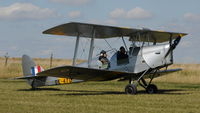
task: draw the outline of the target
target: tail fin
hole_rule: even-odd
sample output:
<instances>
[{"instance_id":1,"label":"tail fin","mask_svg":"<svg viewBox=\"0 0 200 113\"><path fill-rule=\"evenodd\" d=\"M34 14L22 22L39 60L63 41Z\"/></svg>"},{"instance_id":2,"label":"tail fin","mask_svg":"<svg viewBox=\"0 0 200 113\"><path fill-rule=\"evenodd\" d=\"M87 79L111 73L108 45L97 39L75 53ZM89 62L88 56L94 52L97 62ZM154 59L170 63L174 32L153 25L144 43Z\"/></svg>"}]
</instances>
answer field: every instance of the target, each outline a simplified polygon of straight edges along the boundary
<instances>
[{"instance_id":1,"label":"tail fin","mask_svg":"<svg viewBox=\"0 0 200 113\"><path fill-rule=\"evenodd\" d=\"M22 63L23 75L26 76L32 76L30 75L35 76L37 76L37 73L43 71L44 69L40 66L36 66L35 62L27 55L23 55L22 58Z\"/></svg>"},{"instance_id":2,"label":"tail fin","mask_svg":"<svg viewBox=\"0 0 200 113\"><path fill-rule=\"evenodd\" d=\"M36 85L36 79L32 78L32 76L37 76L37 73L42 71L44 70L41 66L37 66L33 60L27 55L23 55L22 58L22 68L24 77L21 78L26 78L28 84L32 86L32 88L34 88L40 85L38 82Z\"/></svg>"}]
</instances>

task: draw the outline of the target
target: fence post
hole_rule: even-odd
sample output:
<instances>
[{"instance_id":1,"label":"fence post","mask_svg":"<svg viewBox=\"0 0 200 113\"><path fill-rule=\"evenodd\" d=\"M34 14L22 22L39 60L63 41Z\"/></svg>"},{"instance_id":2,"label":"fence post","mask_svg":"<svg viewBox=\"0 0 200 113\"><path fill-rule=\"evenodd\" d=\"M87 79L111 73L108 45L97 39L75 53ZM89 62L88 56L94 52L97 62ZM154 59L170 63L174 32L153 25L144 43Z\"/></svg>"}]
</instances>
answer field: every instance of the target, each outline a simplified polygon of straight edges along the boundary
<instances>
[{"instance_id":1,"label":"fence post","mask_svg":"<svg viewBox=\"0 0 200 113\"><path fill-rule=\"evenodd\" d=\"M50 60L50 69L52 67L53 55L53 53L51 53Z\"/></svg>"},{"instance_id":2,"label":"fence post","mask_svg":"<svg viewBox=\"0 0 200 113\"><path fill-rule=\"evenodd\" d=\"M5 59L5 65L3 66L7 66L9 55L8 57L8 53L6 53L5 57L4 55Z\"/></svg>"}]
</instances>

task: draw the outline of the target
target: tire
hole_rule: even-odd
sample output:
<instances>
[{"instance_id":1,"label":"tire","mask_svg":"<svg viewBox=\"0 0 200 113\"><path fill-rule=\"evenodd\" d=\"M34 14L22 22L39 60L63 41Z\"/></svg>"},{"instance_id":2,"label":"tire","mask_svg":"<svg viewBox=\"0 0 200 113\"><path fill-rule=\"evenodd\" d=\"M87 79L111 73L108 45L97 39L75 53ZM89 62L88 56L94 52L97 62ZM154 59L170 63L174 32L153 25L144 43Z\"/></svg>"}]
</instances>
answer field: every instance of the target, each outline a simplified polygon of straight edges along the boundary
<instances>
[{"instance_id":1,"label":"tire","mask_svg":"<svg viewBox=\"0 0 200 113\"><path fill-rule=\"evenodd\" d=\"M135 95L137 93L137 89L135 85L134 84L130 84L125 87L125 92L126 94L130 94Z\"/></svg>"},{"instance_id":2,"label":"tire","mask_svg":"<svg viewBox=\"0 0 200 113\"><path fill-rule=\"evenodd\" d=\"M146 91L147 93L152 94L157 93L158 89L156 85L152 84L150 84L146 89Z\"/></svg>"}]
</instances>

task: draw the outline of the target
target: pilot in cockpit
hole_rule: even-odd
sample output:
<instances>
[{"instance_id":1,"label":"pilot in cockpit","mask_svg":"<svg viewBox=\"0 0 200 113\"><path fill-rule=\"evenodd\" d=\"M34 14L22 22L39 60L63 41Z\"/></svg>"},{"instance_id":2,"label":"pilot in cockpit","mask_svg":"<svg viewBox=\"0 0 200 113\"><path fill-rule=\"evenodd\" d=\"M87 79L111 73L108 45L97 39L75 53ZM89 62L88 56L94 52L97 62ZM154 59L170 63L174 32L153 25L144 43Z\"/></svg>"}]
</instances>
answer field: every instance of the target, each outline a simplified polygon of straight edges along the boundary
<instances>
[{"instance_id":1,"label":"pilot in cockpit","mask_svg":"<svg viewBox=\"0 0 200 113\"><path fill-rule=\"evenodd\" d=\"M99 64L100 62L99 67L101 69L108 69L110 66L110 62L107 57L106 51L102 50L100 53L99 60L100 61Z\"/></svg>"},{"instance_id":2,"label":"pilot in cockpit","mask_svg":"<svg viewBox=\"0 0 200 113\"><path fill-rule=\"evenodd\" d=\"M125 64L129 63L128 55L124 47L122 46L121 46L119 51L117 53L117 63L118 65Z\"/></svg>"},{"instance_id":3,"label":"pilot in cockpit","mask_svg":"<svg viewBox=\"0 0 200 113\"><path fill-rule=\"evenodd\" d=\"M129 58L128 57L128 56L126 51L124 47L122 46L121 46L119 51L117 53L117 58L118 60L123 59Z\"/></svg>"}]
</instances>

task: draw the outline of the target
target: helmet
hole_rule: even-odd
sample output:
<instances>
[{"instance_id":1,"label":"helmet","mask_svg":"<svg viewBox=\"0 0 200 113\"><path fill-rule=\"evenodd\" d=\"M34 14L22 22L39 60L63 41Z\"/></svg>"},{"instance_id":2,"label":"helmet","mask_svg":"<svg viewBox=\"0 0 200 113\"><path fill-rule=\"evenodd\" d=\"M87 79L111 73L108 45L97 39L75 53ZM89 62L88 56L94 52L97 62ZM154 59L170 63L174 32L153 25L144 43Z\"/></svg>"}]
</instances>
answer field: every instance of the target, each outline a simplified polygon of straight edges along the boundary
<instances>
[{"instance_id":1,"label":"helmet","mask_svg":"<svg viewBox=\"0 0 200 113\"><path fill-rule=\"evenodd\" d=\"M121 45L120 50L124 50L126 49L122 46Z\"/></svg>"},{"instance_id":2,"label":"helmet","mask_svg":"<svg viewBox=\"0 0 200 113\"><path fill-rule=\"evenodd\" d=\"M102 54L106 54L106 51L103 50L99 53Z\"/></svg>"}]
</instances>

